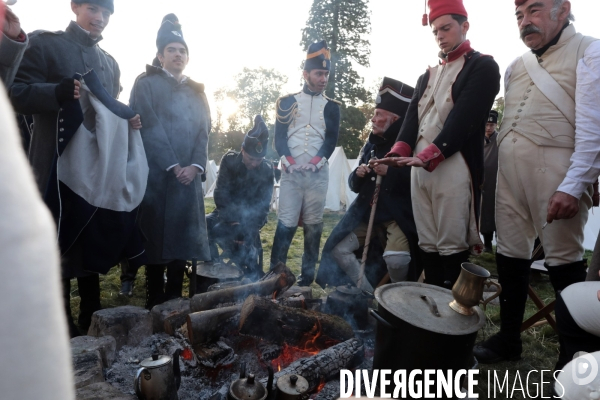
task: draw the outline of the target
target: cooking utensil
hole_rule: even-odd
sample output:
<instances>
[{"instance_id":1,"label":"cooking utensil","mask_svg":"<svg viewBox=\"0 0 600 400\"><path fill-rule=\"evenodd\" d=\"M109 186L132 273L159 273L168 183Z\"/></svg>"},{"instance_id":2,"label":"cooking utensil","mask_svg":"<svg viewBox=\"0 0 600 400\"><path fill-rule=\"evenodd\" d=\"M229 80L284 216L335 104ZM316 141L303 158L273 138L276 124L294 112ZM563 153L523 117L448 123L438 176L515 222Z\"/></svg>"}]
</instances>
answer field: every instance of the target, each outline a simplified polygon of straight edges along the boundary
<instances>
[{"instance_id":1,"label":"cooking utensil","mask_svg":"<svg viewBox=\"0 0 600 400\"><path fill-rule=\"evenodd\" d=\"M463 315L474 315L474 307L481 303L483 308L491 301L499 296L502 290L501 286L497 283L489 280L490 273L484 268L471 263L462 263L461 267L462 269L458 279L452 289L452 294L454 299L448 304L453 310ZM496 286L498 289L496 293L483 301L484 286Z\"/></svg>"},{"instance_id":2,"label":"cooking utensil","mask_svg":"<svg viewBox=\"0 0 600 400\"><path fill-rule=\"evenodd\" d=\"M284 375L279 377L277 381L277 393L276 400L302 400L308 397L307 393L309 389L309 383L304 377L294 374Z\"/></svg>"},{"instance_id":3,"label":"cooking utensil","mask_svg":"<svg viewBox=\"0 0 600 400\"><path fill-rule=\"evenodd\" d=\"M178 400L177 392L179 388L181 380L179 365L179 358L180 350L176 350L172 357L165 355L158 355L157 352L149 358L142 361L134 379L134 389L139 400Z\"/></svg>"}]
</instances>

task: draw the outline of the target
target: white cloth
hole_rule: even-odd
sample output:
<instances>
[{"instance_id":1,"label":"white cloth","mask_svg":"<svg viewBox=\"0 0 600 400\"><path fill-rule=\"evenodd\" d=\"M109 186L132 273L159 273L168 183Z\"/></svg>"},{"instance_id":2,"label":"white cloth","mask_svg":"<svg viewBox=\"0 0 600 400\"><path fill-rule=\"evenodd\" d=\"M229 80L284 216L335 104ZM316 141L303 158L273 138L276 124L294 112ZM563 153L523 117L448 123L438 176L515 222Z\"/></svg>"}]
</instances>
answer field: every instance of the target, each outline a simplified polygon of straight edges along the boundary
<instances>
[{"instance_id":1,"label":"white cloth","mask_svg":"<svg viewBox=\"0 0 600 400\"><path fill-rule=\"evenodd\" d=\"M4 89L0 87L0 137L4 154L0 159L0 263L3 273L0 282L0 313L2 320L0 327L0 347L2 351L2 372L0 376L1 400L43 399L48 400L74 400L73 376L65 315L61 292L59 255L54 223L40 196L29 165L23 152L12 109L9 104Z\"/></svg>"},{"instance_id":2,"label":"white cloth","mask_svg":"<svg viewBox=\"0 0 600 400\"><path fill-rule=\"evenodd\" d=\"M82 81L80 102L84 116L84 121L76 132L59 159L57 173L60 180L92 206L117 211L131 212L140 204L145 194L149 169L140 132L131 128L128 121L117 116L107 109L89 90Z\"/></svg>"},{"instance_id":3,"label":"white cloth","mask_svg":"<svg viewBox=\"0 0 600 400\"><path fill-rule=\"evenodd\" d=\"M570 313L574 320L581 329L600 338L600 302L597 294L600 289L600 282L596 281L587 281L571 285L562 291L561 295Z\"/></svg>"},{"instance_id":4,"label":"white cloth","mask_svg":"<svg viewBox=\"0 0 600 400\"><path fill-rule=\"evenodd\" d=\"M595 181L600 174L600 41L596 40L587 48L582 59L578 62L577 71L576 102L576 121L575 150L571 158L571 164L566 176L557 190L579 198L589 185Z\"/></svg>"}]
</instances>

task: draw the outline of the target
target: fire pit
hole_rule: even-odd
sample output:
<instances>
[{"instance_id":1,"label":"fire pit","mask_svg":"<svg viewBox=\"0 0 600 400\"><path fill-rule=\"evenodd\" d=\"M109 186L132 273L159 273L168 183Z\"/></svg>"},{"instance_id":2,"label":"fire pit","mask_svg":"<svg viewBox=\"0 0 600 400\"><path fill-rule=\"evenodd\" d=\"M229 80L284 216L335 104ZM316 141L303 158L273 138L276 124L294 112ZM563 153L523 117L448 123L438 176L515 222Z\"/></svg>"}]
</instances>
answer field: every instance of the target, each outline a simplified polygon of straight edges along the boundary
<instances>
[{"instance_id":1,"label":"fire pit","mask_svg":"<svg viewBox=\"0 0 600 400\"><path fill-rule=\"evenodd\" d=\"M134 394L133 381L141 361L152 356L153 348L163 355L171 355L179 349L180 355L181 385L178 392L179 400L198 399L227 400L230 385L239 378L241 364L245 365L246 377L252 373L258 382L267 388L269 368L274 371L274 381L268 399L276 399L277 382L280 377L289 380L290 374L302 377L308 388L304 398L335 399L339 396L339 373L340 369L370 369L374 342L374 331L361 332L360 339L345 320L337 316L319 312L322 301L298 294L297 286L294 294L286 293L295 280L291 272L281 264L258 282L240 286L227 285L196 296L189 301L189 312L178 310L164 318L165 333L157 333L144 339L136 346L124 345L117 355L117 360L105 371L106 381L124 393Z\"/></svg>"}]
</instances>

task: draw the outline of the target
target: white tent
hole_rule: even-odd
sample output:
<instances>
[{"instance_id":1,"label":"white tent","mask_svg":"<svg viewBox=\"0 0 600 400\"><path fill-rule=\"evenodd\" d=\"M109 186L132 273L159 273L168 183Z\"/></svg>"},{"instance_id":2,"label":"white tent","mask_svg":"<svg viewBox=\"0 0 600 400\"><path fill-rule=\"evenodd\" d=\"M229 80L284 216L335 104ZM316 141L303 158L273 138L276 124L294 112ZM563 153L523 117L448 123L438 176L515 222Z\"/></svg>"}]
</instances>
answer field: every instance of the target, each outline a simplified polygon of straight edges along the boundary
<instances>
[{"instance_id":1,"label":"white tent","mask_svg":"<svg viewBox=\"0 0 600 400\"><path fill-rule=\"evenodd\" d=\"M212 187L216 181L217 178L218 168L214 160L210 160L206 168L206 180L203 184L203 189L205 196L206 196L208 192Z\"/></svg>"},{"instance_id":2,"label":"white tent","mask_svg":"<svg viewBox=\"0 0 600 400\"><path fill-rule=\"evenodd\" d=\"M332 211L339 211L344 208L347 208L352 202L356 198L357 194L351 191L348 186L348 178L352 170L350 168L349 162L342 147L338 147L337 146L329 160L329 183L326 201L325 209Z\"/></svg>"},{"instance_id":3,"label":"white tent","mask_svg":"<svg viewBox=\"0 0 600 400\"><path fill-rule=\"evenodd\" d=\"M348 159L348 164L350 168L350 171L353 171L358 165L358 159Z\"/></svg>"}]
</instances>

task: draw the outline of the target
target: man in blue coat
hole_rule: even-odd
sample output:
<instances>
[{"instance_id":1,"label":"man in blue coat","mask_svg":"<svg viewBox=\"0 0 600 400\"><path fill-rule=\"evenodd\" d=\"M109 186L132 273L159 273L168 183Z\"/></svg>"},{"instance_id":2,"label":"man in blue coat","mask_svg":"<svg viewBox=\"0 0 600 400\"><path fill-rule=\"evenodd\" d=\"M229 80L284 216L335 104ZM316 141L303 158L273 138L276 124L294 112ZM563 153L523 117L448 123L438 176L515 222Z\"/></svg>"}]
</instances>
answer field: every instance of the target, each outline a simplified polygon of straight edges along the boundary
<instances>
[{"instance_id":1,"label":"man in blue coat","mask_svg":"<svg viewBox=\"0 0 600 400\"><path fill-rule=\"evenodd\" d=\"M376 106L372 120L372 131L360 154L359 165L349 177L349 187L359 195L340 222L335 228L325 244L316 281L320 285L338 286L349 280L356 284L360 281L360 289L371 291L388 271L392 282L417 279L416 259L410 254L417 254L417 238L411 203L410 168L400 169L381 165L371 168L367 165L372 155L378 158L384 157L391 149L402 124L413 93L413 88L399 81L385 77L382 83L377 97ZM383 177L375 217L368 262L364 277L360 273L360 262L354 254L365 242L375 184L378 175ZM387 268L379 268L379 263L370 261L381 257L381 252ZM376 249L382 250L378 255Z\"/></svg>"}]
</instances>

